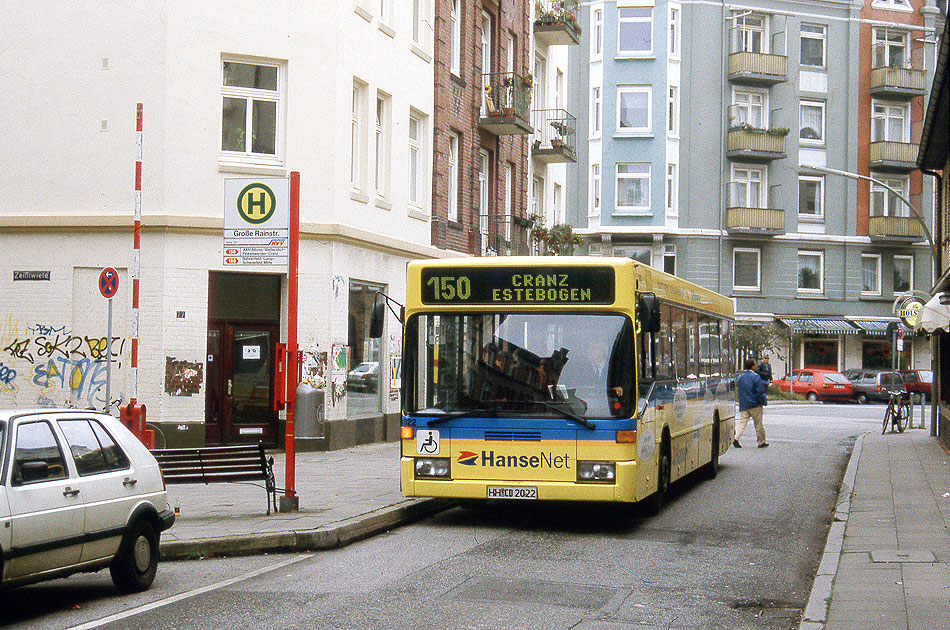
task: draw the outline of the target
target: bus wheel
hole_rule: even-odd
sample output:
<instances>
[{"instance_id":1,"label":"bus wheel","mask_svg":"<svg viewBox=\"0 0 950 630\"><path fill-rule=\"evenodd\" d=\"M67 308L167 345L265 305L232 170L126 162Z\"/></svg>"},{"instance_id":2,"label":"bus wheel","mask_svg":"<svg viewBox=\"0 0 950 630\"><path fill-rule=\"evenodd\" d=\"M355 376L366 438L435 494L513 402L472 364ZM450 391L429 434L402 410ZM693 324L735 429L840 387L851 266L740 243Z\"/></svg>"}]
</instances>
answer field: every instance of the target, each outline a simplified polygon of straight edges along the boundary
<instances>
[{"instance_id":1,"label":"bus wheel","mask_svg":"<svg viewBox=\"0 0 950 630\"><path fill-rule=\"evenodd\" d=\"M664 446L659 457L657 476L657 491L645 500L646 513L651 516L657 515L663 507L669 488L670 481L670 458L664 443Z\"/></svg>"},{"instance_id":2,"label":"bus wheel","mask_svg":"<svg viewBox=\"0 0 950 630\"><path fill-rule=\"evenodd\" d=\"M714 479L717 475L719 468L719 435L718 420L715 420L714 423L710 462L704 467L704 471L706 479Z\"/></svg>"}]
</instances>

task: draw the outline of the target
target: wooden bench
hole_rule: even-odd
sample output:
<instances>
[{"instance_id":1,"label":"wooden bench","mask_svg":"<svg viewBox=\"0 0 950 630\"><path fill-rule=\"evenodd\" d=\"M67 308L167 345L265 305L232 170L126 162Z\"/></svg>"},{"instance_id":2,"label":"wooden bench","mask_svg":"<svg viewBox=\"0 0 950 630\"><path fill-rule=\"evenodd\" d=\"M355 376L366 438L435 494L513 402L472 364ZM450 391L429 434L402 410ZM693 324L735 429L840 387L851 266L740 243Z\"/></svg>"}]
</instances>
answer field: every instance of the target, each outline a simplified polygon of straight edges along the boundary
<instances>
[{"instance_id":1,"label":"wooden bench","mask_svg":"<svg viewBox=\"0 0 950 630\"><path fill-rule=\"evenodd\" d=\"M264 481L267 494L267 515L270 515L272 502L276 513L277 508L275 479L272 468L273 464L273 457L266 457L263 443L257 445L166 449L150 451L158 462L166 484L175 484Z\"/></svg>"}]
</instances>

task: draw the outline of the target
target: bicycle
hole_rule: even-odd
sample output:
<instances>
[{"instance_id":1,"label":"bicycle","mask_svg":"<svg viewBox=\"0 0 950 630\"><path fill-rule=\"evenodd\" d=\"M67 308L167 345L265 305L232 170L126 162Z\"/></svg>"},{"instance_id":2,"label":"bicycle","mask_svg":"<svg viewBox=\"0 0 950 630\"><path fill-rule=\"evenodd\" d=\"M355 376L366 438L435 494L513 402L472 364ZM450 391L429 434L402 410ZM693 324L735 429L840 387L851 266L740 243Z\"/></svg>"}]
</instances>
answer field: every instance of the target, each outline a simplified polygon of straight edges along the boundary
<instances>
[{"instance_id":1,"label":"bicycle","mask_svg":"<svg viewBox=\"0 0 950 630\"><path fill-rule=\"evenodd\" d=\"M905 391L891 391L889 394L889 402L884 417L882 430L882 434L886 434L890 427L892 432L896 428L898 432L903 433L907 426L911 413L911 406L909 393Z\"/></svg>"}]
</instances>

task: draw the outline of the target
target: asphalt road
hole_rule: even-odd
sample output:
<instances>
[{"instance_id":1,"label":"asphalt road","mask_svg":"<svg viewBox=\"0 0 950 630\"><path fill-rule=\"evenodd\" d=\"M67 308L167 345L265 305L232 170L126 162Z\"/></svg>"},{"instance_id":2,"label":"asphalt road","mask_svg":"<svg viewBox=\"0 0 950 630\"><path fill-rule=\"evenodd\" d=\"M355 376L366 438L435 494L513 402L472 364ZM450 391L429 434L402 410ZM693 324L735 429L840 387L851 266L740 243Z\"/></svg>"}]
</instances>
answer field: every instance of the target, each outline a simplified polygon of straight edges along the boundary
<instances>
[{"instance_id":1,"label":"asphalt road","mask_svg":"<svg viewBox=\"0 0 950 630\"><path fill-rule=\"evenodd\" d=\"M493 502L480 510L455 509L340 550L316 553L162 563L154 588L144 594L122 597L113 590L107 572L30 586L0 596L0 622L23 628L205 628L250 627L277 628L567 628L609 630L624 628L794 628L806 603L852 443L861 432L879 430L882 405L773 405L766 410L767 449L757 449L751 425L743 439L744 449L729 449L716 480L688 479L674 486L671 501L658 516L649 519L635 509L606 506Z\"/></svg>"}]
</instances>

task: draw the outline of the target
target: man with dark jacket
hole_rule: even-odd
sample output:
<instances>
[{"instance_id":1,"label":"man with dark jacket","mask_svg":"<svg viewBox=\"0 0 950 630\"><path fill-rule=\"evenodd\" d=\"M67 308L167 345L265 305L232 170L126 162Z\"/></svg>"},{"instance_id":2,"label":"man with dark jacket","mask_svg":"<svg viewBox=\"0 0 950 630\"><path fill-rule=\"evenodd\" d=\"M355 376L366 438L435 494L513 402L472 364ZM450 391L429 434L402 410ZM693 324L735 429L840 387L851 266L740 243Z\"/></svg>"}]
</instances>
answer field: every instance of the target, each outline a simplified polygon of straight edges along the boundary
<instances>
[{"instance_id":1,"label":"man with dark jacket","mask_svg":"<svg viewBox=\"0 0 950 630\"><path fill-rule=\"evenodd\" d=\"M757 438L758 448L768 447L763 422L763 413L764 407L767 403L766 395L767 387L766 383L755 369L755 360L750 358L744 362L744 371L737 379L737 393L739 409L739 414L736 424L736 433L733 446L737 448L742 448L739 440L747 425L750 420L754 422Z\"/></svg>"},{"instance_id":2,"label":"man with dark jacket","mask_svg":"<svg viewBox=\"0 0 950 630\"><path fill-rule=\"evenodd\" d=\"M761 361L755 370L766 384L768 386L773 379L772 376L772 370L769 361L770 357L768 355L764 355L761 359Z\"/></svg>"}]
</instances>

